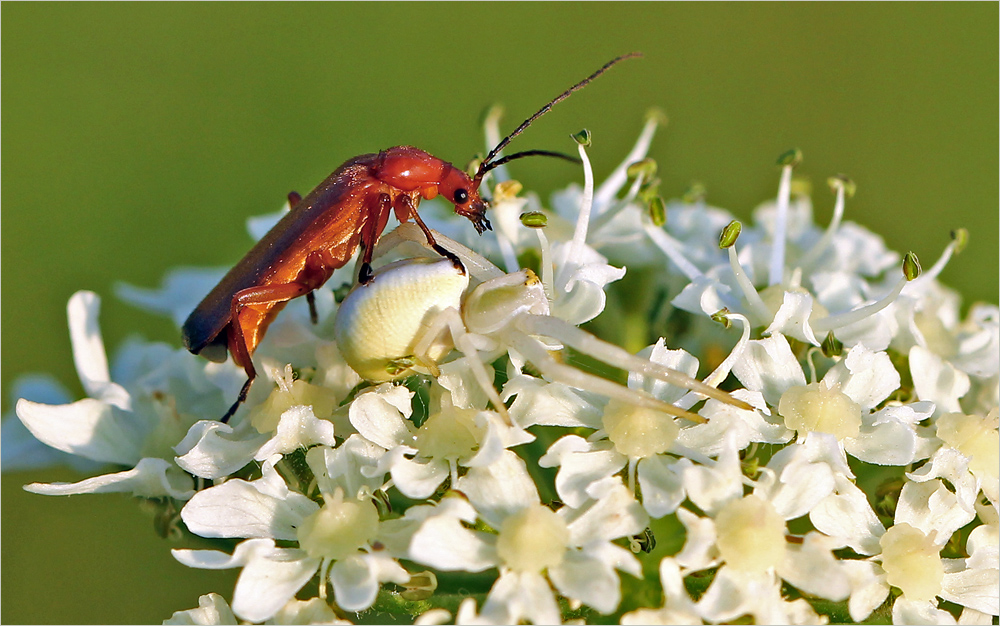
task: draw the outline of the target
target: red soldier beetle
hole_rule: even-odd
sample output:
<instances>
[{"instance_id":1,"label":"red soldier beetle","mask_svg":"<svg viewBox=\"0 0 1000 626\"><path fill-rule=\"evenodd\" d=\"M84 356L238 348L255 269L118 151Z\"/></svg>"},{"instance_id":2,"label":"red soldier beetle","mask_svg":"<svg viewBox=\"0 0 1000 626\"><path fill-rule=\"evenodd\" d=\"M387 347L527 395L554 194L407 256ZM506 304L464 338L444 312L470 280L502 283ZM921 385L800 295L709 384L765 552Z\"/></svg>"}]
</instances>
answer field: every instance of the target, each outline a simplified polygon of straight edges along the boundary
<instances>
[{"instance_id":1,"label":"red soldier beetle","mask_svg":"<svg viewBox=\"0 0 1000 626\"><path fill-rule=\"evenodd\" d=\"M449 163L413 146L396 146L377 153L354 157L340 166L306 197L289 193L290 210L221 280L188 317L181 330L188 351L222 363L230 353L235 363L244 369L248 378L237 399L220 421L227 422L245 399L257 374L251 358L272 320L291 299L306 295L315 321L312 292L324 284L333 272L348 262L360 244L363 250L358 279L364 285L372 279L372 252L392 212L401 224L412 218L427 239L428 245L464 272L460 259L436 243L434 236L416 211L420 200L441 196L454 205L456 213L469 219L480 235L492 227L485 214L488 204L478 192L486 172L512 160L529 156L551 156L577 161L574 157L544 150L530 150L496 158L509 142L554 106L622 60L641 55L634 53L617 57L546 104L501 141L484 158L473 177Z\"/></svg>"}]
</instances>

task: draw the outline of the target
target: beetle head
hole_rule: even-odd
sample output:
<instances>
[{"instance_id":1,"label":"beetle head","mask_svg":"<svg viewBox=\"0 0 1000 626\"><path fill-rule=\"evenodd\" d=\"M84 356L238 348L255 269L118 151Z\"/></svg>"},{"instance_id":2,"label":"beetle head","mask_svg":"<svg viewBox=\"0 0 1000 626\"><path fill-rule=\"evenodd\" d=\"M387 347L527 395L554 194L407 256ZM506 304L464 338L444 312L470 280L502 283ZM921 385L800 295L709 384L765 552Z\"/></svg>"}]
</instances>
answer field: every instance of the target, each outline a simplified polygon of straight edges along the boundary
<instances>
[{"instance_id":1,"label":"beetle head","mask_svg":"<svg viewBox=\"0 0 1000 626\"><path fill-rule=\"evenodd\" d=\"M456 213L465 217L471 221L479 234L492 229L491 225L486 216L486 211L490 205L479 194L480 178L471 179L465 172L453 167L449 173L439 185L439 193L450 202L454 204Z\"/></svg>"}]
</instances>

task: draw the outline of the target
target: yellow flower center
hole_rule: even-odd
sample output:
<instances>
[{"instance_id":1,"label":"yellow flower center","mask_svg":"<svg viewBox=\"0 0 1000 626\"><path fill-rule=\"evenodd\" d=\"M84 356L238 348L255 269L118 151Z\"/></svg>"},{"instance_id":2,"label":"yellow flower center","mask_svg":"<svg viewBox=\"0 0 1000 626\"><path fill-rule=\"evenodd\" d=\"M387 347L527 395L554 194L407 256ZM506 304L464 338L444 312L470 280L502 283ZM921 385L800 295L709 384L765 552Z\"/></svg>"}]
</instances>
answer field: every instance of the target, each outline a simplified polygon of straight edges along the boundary
<instances>
[{"instance_id":1,"label":"yellow flower center","mask_svg":"<svg viewBox=\"0 0 1000 626\"><path fill-rule=\"evenodd\" d=\"M478 448L484 430L475 424L476 411L465 409L452 408L430 416L416 433L416 446L420 451L421 456L438 459L457 460L464 460L472 456Z\"/></svg>"},{"instance_id":2,"label":"yellow flower center","mask_svg":"<svg viewBox=\"0 0 1000 626\"><path fill-rule=\"evenodd\" d=\"M839 384L828 389L823 383L813 383L803 387L799 386L788 389L781 397L778 408L779 412L784 418L785 426L802 434L815 431L833 434L838 440L851 437L857 437L860 429L862 412L861 407L840 390Z\"/></svg>"},{"instance_id":3,"label":"yellow flower center","mask_svg":"<svg viewBox=\"0 0 1000 626\"><path fill-rule=\"evenodd\" d=\"M643 458L666 452L677 438L679 427L669 414L650 409L639 407L615 400L611 400L606 407L603 418L603 426L616 450L622 454L632 458Z\"/></svg>"},{"instance_id":4,"label":"yellow flower center","mask_svg":"<svg viewBox=\"0 0 1000 626\"><path fill-rule=\"evenodd\" d=\"M374 505L368 502L358 501L344 501L336 497L316 512L306 518L298 529L298 539L301 548L314 558L342 559L354 554L374 538L378 529L379 517Z\"/></svg>"},{"instance_id":5,"label":"yellow flower center","mask_svg":"<svg viewBox=\"0 0 1000 626\"><path fill-rule=\"evenodd\" d=\"M566 551L569 538L569 532L565 523L556 513L541 505L533 505L506 518L501 527L497 543L498 554L504 564L514 570L522 572L539 572L547 568L559 565L562 561Z\"/></svg>"},{"instance_id":6,"label":"yellow flower center","mask_svg":"<svg viewBox=\"0 0 1000 626\"><path fill-rule=\"evenodd\" d=\"M949 446L956 449L970 459L969 469L977 475L985 475L996 478L1000 467L1000 432L998 432L998 410L994 409L984 418L978 415L966 415L959 413L951 413L941 416L937 421L937 436Z\"/></svg>"},{"instance_id":7,"label":"yellow flower center","mask_svg":"<svg viewBox=\"0 0 1000 626\"><path fill-rule=\"evenodd\" d=\"M717 536L717 545L722 559L731 567L746 572L763 572L780 564L784 558L786 549L785 530L785 523L770 503L754 495L750 495L727 503L717 515L715 521Z\"/></svg>"},{"instance_id":8,"label":"yellow flower center","mask_svg":"<svg viewBox=\"0 0 1000 626\"><path fill-rule=\"evenodd\" d=\"M909 600L929 601L941 592L944 571L938 548L933 543L924 533L906 523L899 523L888 529L879 542L882 548L882 566L887 575L887 583L900 589Z\"/></svg>"}]
</instances>

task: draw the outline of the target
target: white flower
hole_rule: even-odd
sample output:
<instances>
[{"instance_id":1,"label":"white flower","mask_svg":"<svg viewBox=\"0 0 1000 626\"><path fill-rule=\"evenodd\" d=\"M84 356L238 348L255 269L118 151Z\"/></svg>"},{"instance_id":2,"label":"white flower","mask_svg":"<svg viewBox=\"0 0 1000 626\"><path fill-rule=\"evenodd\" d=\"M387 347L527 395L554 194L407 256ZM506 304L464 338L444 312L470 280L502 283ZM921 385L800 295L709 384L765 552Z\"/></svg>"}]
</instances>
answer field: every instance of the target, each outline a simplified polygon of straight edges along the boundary
<instances>
[{"instance_id":1,"label":"white flower","mask_svg":"<svg viewBox=\"0 0 1000 626\"><path fill-rule=\"evenodd\" d=\"M320 597L325 598L327 578L332 583L335 601L346 610L357 611L369 607L374 601L381 583L387 581L404 583L410 576L388 553L378 547L379 517L375 507L369 499L346 498L338 485L331 498L325 492L322 506L303 495L289 489L273 467L280 457L276 455L263 464L261 478L255 481L231 480L198 493L182 509L181 516L189 530L204 537L249 538L238 545L231 556L212 550L173 550L174 557L187 566L208 569L242 568L233 597L233 611L244 620L261 621L271 618L319 571L321 579ZM276 548L275 540L299 542L299 548Z\"/></svg>"},{"instance_id":2,"label":"white flower","mask_svg":"<svg viewBox=\"0 0 1000 626\"><path fill-rule=\"evenodd\" d=\"M18 416L34 437L56 449L95 461L135 468L128 471L105 475L74 484L30 485L29 490L47 494L63 494L122 491L146 497L168 496L183 501L193 494L193 480L172 463L172 446L181 440L188 425L193 423L199 413L222 413L225 402L225 377L211 375L218 367L202 361L183 351L174 351L159 345L142 346L134 344L124 351L120 359L130 366L120 384L112 381L97 320L99 300L92 292L79 292L70 299L68 310L75 362L84 388L90 397L66 405L48 405L21 399L17 406Z\"/></svg>"},{"instance_id":3,"label":"white flower","mask_svg":"<svg viewBox=\"0 0 1000 626\"><path fill-rule=\"evenodd\" d=\"M588 605L603 613L611 613L620 601L620 587L616 569L639 575L639 563L629 552L611 543L613 539L638 533L645 525L646 519L639 506L620 482L608 479L592 486L592 498L582 507L564 507L556 511L543 506L522 461L510 452L505 452L500 460L484 468L472 468L456 487L470 499L468 504L455 504L441 514L428 517L414 535L409 558L440 569L478 571L498 566L502 573L490 592L479 617L491 623L513 623L526 618L535 623L559 623L560 613L546 578L565 596ZM498 531L496 535L468 530L461 522L472 523L479 518Z\"/></svg>"},{"instance_id":4,"label":"white flower","mask_svg":"<svg viewBox=\"0 0 1000 626\"><path fill-rule=\"evenodd\" d=\"M861 621L885 599L890 585L900 588L906 603L894 609L894 619L909 620L902 614L908 611L922 611L929 615L935 610L935 597L939 597L983 613L997 615L1000 609L995 587L999 582L995 532L986 527L970 536L966 546L973 559L942 559L939 553L954 533L973 519L976 513L965 509L960 500L937 479L921 483L907 482L901 492L893 526L887 531L878 520L863 493L845 479L838 478L837 490L811 511L809 516L815 527L863 555L873 555L870 562L853 562L851 581L853 593L850 609L852 618Z\"/></svg>"},{"instance_id":5,"label":"white flower","mask_svg":"<svg viewBox=\"0 0 1000 626\"><path fill-rule=\"evenodd\" d=\"M458 465L467 467L487 465L497 459L505 448L532 440L531 436L521 429L505 426L497 413L453 406L450 393L439 390L423 424L416 429L407 418L411 415L410 393L406 388L384 384L357 397L352 404L350 412L351 421L361 435L386 449L376 471L380 474L390 473L395 485L405 496L418 499L430 497L447 477L454 485L458 479Z\"/></svg>"}]
</instances>

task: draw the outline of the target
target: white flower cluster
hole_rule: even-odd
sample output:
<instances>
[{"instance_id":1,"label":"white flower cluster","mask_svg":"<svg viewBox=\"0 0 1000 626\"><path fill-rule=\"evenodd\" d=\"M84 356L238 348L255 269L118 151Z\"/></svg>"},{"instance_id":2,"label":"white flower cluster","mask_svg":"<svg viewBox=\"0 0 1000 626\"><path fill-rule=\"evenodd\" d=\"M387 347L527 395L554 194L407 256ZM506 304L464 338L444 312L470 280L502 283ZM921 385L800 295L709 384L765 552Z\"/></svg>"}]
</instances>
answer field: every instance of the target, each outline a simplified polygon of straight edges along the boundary
<instances>
[{"instance_id":1,"label":"white flower cluster","mask_svg":"<svg viewBox=\"0 0 1000 626\"><path fill-rule=\"evenodd\" d=\"M696 195L665 205L656 194L655 164L644 158L659 121L651 115L634 150L596 189L585 148L590 137L578 139L586 183L555 194L550 211L498 169L491 215L497 238L469 241L484 257L457 242L471 231L462 220L440 221L440 243L464 260L466 273L426 250L420 231L406 224L382 237L374 281L336 301L331 289L317 291L318 325L298 300L277 318L256 354L263 376L230 424L217 422L245 380L239 367L209 362L164 344L127 343L109 371L92 292L77 292L68 305L76 370L89 397L71 403L53 383L33 378L21 387L16 417L2 427L5 469L75 458L127 468L72 484L31 484L27 490L50 495L122 491L162 503L161 530L220 540L220 550L175 549L175 558L192 568L241 568L231 603L212 593L165 623L341 623L368 609L428 623L549 623L615 613L622 623L820 623L864 620L878 609L895 623L991 623L1000 612L999 476L1000 312L995 305L975 304L963 319L958 296L935 278L965 239L960 231L936 265L921 275L915 258L888 250L878 236L842 219L851 182L834 178L835 216L825 230L813 223L809 197L794 190L795 154L784 160L777 199L758 208L748 228ZM181 321L222 273L179 269L156 291L122 288L124 298ZM608 329L645 348L634 355L578 327L593 319L592 329ZM624 385L590 372L595 364L623 372ZM258 237L274 220L267 217L250 225ZM330 284L352 281L347 267Z\"/></svg>"}]
</instances>

